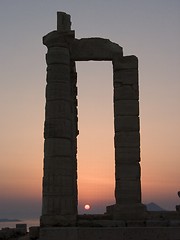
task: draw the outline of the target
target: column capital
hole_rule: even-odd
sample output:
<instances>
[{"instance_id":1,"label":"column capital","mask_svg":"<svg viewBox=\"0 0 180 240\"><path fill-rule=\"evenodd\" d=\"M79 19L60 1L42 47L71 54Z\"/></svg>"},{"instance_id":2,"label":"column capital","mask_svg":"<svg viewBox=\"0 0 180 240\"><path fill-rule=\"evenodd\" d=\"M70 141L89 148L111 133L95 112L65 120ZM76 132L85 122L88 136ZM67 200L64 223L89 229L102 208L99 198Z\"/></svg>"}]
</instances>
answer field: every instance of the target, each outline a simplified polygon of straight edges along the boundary
<instances>
[{"instance_id":1,"label":"column capital","mask_svg":"<svg viewBox=\"0 0 180 240\"><path fill-rule=\"evenodd\" d=\"M43 37L43 44L49 48L52 47L69 47L69 46L74 39L75 37L75 31L63 32L55 31L53 31L49 33Z\"/></svg>"},{"instance_id":2,"label":"column capital","mask_svg":"<svg viewBox=\"0 0 180 240\"><path fill-rule=\"evenodd\" d=\"M120 57L113 59L113 69L114 73L116 71L120 71L130 69L138 69L138 58L134 55L129 55L131 56L126 56L122 57L118 56Z\"/></svg>"}]
</instances>

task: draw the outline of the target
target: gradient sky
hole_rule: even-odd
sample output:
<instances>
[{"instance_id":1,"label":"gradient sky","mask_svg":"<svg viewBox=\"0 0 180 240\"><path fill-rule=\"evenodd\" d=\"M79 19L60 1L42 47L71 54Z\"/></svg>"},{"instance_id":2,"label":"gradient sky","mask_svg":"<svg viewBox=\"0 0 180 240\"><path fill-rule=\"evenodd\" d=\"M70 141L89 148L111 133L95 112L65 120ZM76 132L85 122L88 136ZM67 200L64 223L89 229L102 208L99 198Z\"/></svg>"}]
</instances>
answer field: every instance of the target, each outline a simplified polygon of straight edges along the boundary
<instances>
[{"instance_id":1,"label":"gradient sky","mask_svg":"<svg viewBox=\"0 0 180 240\"><path fill-rule=\"evenodd\" d=\"M47 49L42 43L42 37L51 31L56 29L56 11L65 11L71 15L72 27L76 32L76 38L91 37L98 37L107 38L123 47L125 55L135 55L139 57L141 139L142 193L144 203L155 202L165 209L174 209L176 204L180 204L177 193L180 188L180 110L179 106L180 100L180 0L174 0L95 0L87 1L81 0L0 0L0 49L0 108L1 112L0 123L1 128L0 145L0 217L32 217L39 216L41 209L41 187L43 163L43 128L45 99L44 95L46 71L45 54ZM113 135L112 72L111 62L77 62L79 97L79 126L80 134L78 140L78 173L79 195L79 212L83 211L82 206L87 203L92 204L91 212L105 212L105 206L114 203L114 160Z\"/></svg>"}]
</instances>

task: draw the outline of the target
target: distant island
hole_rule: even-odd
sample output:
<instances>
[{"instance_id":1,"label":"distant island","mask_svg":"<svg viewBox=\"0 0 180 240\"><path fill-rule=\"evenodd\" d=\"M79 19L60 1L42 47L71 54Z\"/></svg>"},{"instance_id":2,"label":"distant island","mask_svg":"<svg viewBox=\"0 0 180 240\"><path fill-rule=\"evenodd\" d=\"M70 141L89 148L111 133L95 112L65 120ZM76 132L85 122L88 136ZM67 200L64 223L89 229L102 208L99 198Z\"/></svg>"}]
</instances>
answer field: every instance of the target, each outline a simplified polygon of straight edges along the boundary
<instances>
[{"instance_id":1,"label":"distant island","mask_svg":"<svg viewBox=\"0 0 180 240\"><path fill-rule=\"evenodd\" d=\"M21 220L17 219L10 219L2 218L1 220L0 218L0 222L21 222Z\"/></svg>"},{"instance_id":2,"label":"distant island","mask_svg":"<svg viewBox=\"0 0 180 240\"><path fill-rule=\"evenodd\" d=\"M146 204L148 212L149 211L168 211L162 208L158 205L156 203L150 202L152 203Z\"/></svg>"}]
</instances>

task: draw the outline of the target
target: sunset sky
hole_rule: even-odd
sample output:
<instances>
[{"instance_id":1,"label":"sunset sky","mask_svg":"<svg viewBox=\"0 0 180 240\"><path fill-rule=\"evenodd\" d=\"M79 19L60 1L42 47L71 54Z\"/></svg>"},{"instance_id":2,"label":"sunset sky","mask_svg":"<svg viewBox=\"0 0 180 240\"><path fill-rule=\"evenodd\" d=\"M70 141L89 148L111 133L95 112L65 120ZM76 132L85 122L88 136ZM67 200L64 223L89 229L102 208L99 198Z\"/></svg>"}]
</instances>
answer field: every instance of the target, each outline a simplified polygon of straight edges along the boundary
<instances>
[{"instance_id":1,"label":"sunset sky","mask_svg":"<svg viewBox=\"0 0 180 240\"><path fill-rule=\"evenodd\" d=\"M42 43L42 37L51 31L56 30L56 11L62 11L71 14L72 28L76 33L76 38L91 37L98 37L107 38L123 47L124 55L136 55L139 59L140 109L141 131L142 202L144 203L154 202L168 210L175 210L175 205L180 204L177 193L180 189L180 38L180 0L90 0L0 0L0 108L1 112L0 123L1 128L0 145L0 218L7 217L36 217L40 215L41 205L43 158L43 124L44 120L46 64L45 60L46 48ZM78 81L79 123L80 134L78 138L78 175L79 197L79 212L83 212L83 207L86 203L91 205L89 212L104 212L106 206L114 203L114 161L113 132L112 67L111 62L77 62Z\"/></svg>"}]
</instances>

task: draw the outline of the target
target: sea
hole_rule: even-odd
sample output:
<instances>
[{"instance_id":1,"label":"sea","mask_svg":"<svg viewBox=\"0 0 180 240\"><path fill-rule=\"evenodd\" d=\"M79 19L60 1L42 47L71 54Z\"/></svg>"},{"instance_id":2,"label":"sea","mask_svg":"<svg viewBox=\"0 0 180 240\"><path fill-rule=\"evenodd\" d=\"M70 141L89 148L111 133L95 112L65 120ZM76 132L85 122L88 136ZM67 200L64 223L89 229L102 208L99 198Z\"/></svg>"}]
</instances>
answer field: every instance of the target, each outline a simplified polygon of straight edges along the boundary
<instances>
[{"instance_id":1,"label":"sea","mask_svg":"<svg viewBox=\"0 0 180 240\"><path fill-rule=\"evenodd\" d=\"M22 219L24 220L16 221L11 222L13 221L1 222L0 223L0 229L8 227L9 228L16 228L16 224L27 224L27 229L29 232L29 227L34 226L39 226L40 224L40 220L38 219Z\"/></svg>"}]
</instances>

